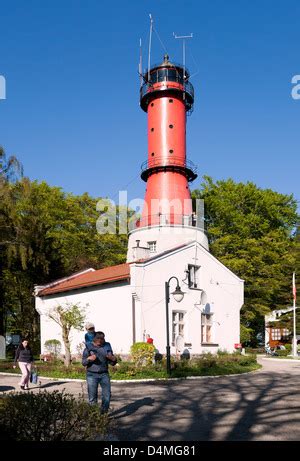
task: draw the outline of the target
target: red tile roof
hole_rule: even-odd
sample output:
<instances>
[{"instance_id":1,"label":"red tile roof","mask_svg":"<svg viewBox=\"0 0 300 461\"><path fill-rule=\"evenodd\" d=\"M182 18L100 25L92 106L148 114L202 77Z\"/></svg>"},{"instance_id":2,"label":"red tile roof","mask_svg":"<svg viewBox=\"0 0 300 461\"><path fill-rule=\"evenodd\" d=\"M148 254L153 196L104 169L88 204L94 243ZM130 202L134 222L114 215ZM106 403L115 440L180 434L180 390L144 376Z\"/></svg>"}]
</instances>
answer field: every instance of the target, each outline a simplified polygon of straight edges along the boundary
<instances>
[{"instance_id":1,"label":"red tile roof","mask_svg":"<svg viewBox=\"0 0 300 461\"><path fill-rule=\"evenodd\" d=\"M44 296L63 292L86 287L130 279L130 265L126 263L123 264L112 266L106 268L93 271L78 275L70 279L57 283L53 286L41 287L36 296Z\"/></svg>"}]
</instances>

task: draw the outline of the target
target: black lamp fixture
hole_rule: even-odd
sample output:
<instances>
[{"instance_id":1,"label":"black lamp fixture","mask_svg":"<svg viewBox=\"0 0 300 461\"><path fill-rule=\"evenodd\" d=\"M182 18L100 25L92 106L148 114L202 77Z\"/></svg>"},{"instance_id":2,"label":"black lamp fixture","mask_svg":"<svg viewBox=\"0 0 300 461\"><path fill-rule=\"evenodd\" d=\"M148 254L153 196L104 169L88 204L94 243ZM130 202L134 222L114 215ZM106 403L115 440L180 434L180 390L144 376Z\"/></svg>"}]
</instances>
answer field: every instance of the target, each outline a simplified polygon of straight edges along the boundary
<instances>
[{"instance_id":1,"label":"black lamp fixture","mask_svg":"<svg viewBox=\"0 0 300 461\"><path fill-rule=\"evenodd\" d=\"M167 336L166 355L167 367L167 371L168 377L171 373L171 362L170 347L169 326L169 311L170 291L170 281L174 278L177 282L177 284L174 292L171 293L173 296L176 302L181 302L183 299L185 293L181 290L179 283L178 278L174 276L173 276L167 281L169 282L165 282L166 304L166 330Z\"/></svg>"}]
</instances>

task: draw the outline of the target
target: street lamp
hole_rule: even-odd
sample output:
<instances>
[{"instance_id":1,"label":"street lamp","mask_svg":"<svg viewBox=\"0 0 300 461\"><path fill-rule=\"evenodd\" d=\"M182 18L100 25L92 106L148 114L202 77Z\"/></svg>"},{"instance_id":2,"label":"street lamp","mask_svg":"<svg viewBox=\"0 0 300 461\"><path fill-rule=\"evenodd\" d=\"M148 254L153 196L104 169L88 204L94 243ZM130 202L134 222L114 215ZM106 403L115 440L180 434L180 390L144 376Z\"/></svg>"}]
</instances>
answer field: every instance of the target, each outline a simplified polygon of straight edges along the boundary
<instances>
[{"instance_id":1,"label":"street lamp","mask_svg":"<svg viewBox=\"0 0 300 461\"><path fill-rule=\"evenodd\" d=\"M181 302L183 298L185 293L181 291L181 289L179 283L178 278L174 276L172 276L165 284L166 307L166 326L167 340L166 353L167 367L167 371L168 377L171 373L171 362L170 349L169 328L169 312L170 290L170 282L172 279L176 279L177 283L177 285L175 291L171 293L177 302Z\"/></svg>"}]
</instances>

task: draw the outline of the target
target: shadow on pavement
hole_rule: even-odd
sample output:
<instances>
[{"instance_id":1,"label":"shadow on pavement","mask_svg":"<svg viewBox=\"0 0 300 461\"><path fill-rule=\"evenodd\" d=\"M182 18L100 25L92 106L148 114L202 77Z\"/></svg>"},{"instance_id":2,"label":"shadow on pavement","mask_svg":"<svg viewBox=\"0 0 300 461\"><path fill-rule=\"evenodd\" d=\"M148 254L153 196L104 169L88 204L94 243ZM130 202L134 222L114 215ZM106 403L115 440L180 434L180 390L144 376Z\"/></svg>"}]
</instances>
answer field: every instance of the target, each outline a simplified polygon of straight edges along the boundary
<instances>
[{"instance_id":1,"label":"shadow on pavement","mask_svg":"<svg viewBox=\"0 0 300 461\"><path fill-rule=\"evenodd\" d=\"M155 440L182 441L210 441L214 440L235 441L247 441L261 439L262 433L265 440L298 440L300 433L299 426L300 420L299 377L288 372L282 373L263 372L232 377L228 376L200 381L193 381L169 382L164 385L141 386L136 388L135 393L137 400L133 401L132 390L124 391L120 399L123 403L125 398L131 403L116 410L112 415L121 415L116 418L119 422L116 432L118 439L122 441ZM144 405L152 407L145 411ZM295 428L291 436L291 427ZM138 399L145 394L149 396Z\"/></svg>"},{"instance_id":2,"label":"shadow on pavement","mask_svg":"<svg viewBox=\"0 0 300 461\"><path fill-rule=\"evenodd\" d=\"M15 387L11 386L0 386L0 392L7 392L15 389Z\"/></svg>"},{"instance_id":3,"label":"shadow on pavement","mask_svg":"<svg viewBox=\"0 0 300 461\"><path fill-rule=\"evenodd\" d=\"M113 411L110 415L110 416L116 419L122 418L131 415L140 409L141 407L146 406L150 406L152 407L155 401L153 398L148 397L144 397L144 398L137 400L136 401L118 409L119 410Z\"/></svg>"},{"instance_id":4,"label":"shadow on pavement","mask_svg":"<svg viewBox=\"0 0 300 461\"><path fill-rule=\"evenodd\" d=\"M48 382L48 383L33 387L30 389L37 388L43 389L47 388L60 385L65 384L66 384L66 381L56 381L52 382Z\"/></svg>"}]
</instances>

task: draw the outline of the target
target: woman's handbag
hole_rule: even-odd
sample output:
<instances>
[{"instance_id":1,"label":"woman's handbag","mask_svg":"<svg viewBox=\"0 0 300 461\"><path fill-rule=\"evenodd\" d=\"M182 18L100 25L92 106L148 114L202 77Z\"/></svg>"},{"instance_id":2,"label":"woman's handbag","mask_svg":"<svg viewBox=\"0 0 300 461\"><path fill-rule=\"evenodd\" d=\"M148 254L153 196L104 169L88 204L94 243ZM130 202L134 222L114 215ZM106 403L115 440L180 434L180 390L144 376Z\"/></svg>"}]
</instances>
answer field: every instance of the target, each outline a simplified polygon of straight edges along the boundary
<instances>
[{"instance_id":1,"label":"woman's handbag","mask_svg":"<svg viewBox=\"0 0 300 461\"><path fill-rule=\"evenodd\" d=\"M30 382L34 384L37 384L38 382L38 377L37 368L35 367L33 367L31 371L30 378Z\"/></svg>"}]
</instances>

